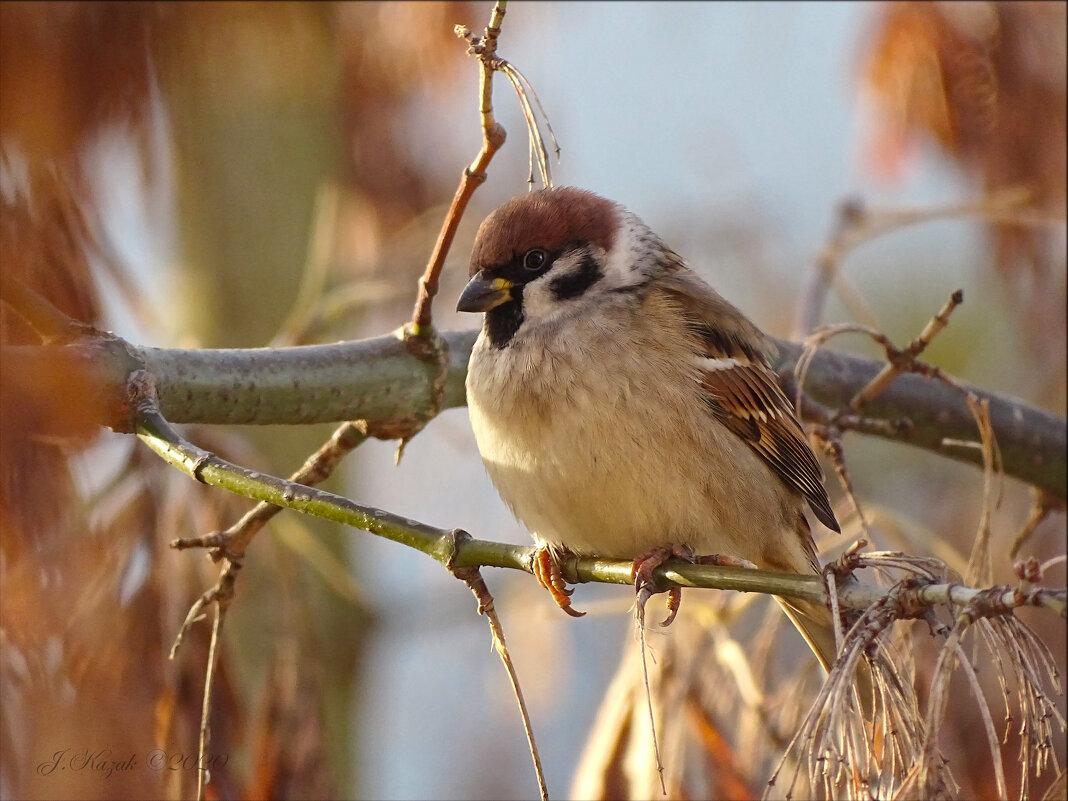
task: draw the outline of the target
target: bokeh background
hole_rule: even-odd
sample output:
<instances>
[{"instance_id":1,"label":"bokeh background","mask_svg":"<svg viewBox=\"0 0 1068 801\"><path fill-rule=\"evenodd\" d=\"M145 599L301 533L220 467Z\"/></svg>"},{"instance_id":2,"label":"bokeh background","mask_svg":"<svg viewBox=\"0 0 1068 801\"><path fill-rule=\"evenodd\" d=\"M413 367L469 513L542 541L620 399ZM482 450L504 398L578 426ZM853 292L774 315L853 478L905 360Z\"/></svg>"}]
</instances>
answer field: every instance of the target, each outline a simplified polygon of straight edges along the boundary
<instances>
[{"instance_id":1,"label":"bokeh background","mask_svg":"<svg viewBox=\"0 0 1068 801\"><path fill-rule=\"evenodd\" d=\"M1065 414L1065 5L1061 3L516 3L509 5L499 49L535 86L563 149L554 181L592 189L635 210L717 288L773 335L794 336L801 296L847 197L873 210L950 206L1023 185L1029 194L1028 226L993 227L987 217L943 216L870 241L848 254L840 268L864 305L831 297L822 322L859 319L905 344L959 287L966 299L927 357L960 378ZM415 288L461 171L478 152L477 68L451 27L486 25L490 3L5 3L0 10L0 180L3 269L36 287L69 314L147 345L225 347L315 342L384 334L408 319ZM470 593L431 560L386 541L283 514L254 542L227 626L211 749L231 760L213 773L210 797L526 798L537 792L514 702ZM200 625L173 663L165 655L189 604L215 578L206 558L167 549L168 540L226 526L246 507L170 472L126 437L96 430L77 419L77 398L31 398L7 394L2 418L3 680L0 793L5 797L187 796L189 772L41 775L36 767L61 749L194 752L208 625ZM575 605L592 613L579 622L563 616L528 576L486 572L507 630L554 797L566 796L600 703L623 655L634 650L629 593L618 587L580 587ZM497 498L482 468L463 408L435 418L393 467L395 443L368 441L328 486L360 502L487 539L525 543L528 537ZM885 443L848 436L846 454L860 499L875 520L877 545L966 558L978 518L981 472ZM478 321L453 312L475 226L497 204L527 188L527 146L522 117L508 83L497 76L493 102L509 137L472 202L447 265L434 315L442 328L472 328ZM332 430L325 428L187 428L190 439L242 463L279 474L291 472ZM1009 580L1008 546L1031 508L1027 489L1006 480L993 524L996 579ZM965 797L992 792L984 752L963 727L945 734L948 753L979 767L963 778ZM1064 552L1065 516L1056 513L1039 527L1027 549L1045 559ZM1064 626L1037 618L1037 624L1064 666ZM5 343L34 341L16 316L0 317ZM849 339L834 346L877 357L870 343ZM802 640L783 628L783 650L805 654ZM1063 562L1048 579L1064 586Z\"/></svg>"}]
</instances>

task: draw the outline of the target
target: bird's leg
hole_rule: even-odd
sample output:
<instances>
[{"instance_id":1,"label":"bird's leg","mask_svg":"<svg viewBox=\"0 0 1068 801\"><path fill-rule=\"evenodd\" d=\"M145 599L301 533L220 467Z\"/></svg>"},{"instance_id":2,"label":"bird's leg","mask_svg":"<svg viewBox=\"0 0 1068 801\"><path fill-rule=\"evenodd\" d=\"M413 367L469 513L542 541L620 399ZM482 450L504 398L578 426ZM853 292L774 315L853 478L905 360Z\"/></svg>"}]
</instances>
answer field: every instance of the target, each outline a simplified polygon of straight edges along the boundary
<instances>
[{"instance_id":1,"label":"bird's leg","mask_svg":"<svg viewBox=\"0 0 1068 801\"><path fill-rule=\"evenodd\" d=\"M571 605L570 597L574 591L567 587L556 558L548 546L540 546L535 551L533 559L533 573L537 580L551 595L557 604L564 612L573 617L583 617L586 613L575 610Z\"/></svg>"},{"instance_id":2,"label":"bird's leg","mask_svg":"<svg viewBox=\"0 0 1068 801\"><path fill-rule=\"evenodd\" d=\"M695 556L688 546L674 544L657 547L635 559L632 567L631 574L637 595L639 621L644 625L644 607L650 597L659 592L668 592L668 617L660 623L661 628L670 625L676 617L681 601L682 588L676 585L665 587L658 583L652 573L669 559L675 557L694 564L751 568L757 567L753 563L740 557L718 554Z\"/></svg>"},{"instance_id":3,"label":"bird's leg","mask_svg":"<svg viewBox=\"0 0 1068 801\"><path fill-rule=\"evenodd\" d=\"M657 581L653 574L656 569L671 558L675 557L693 562L694 558L692 551L687 546L671 544L657 547L637 557L632 564L631 573L637 597L637 609L639 622L644 628L644 611L646 603L652 595L661 592L668 592L667 605L668 615L660 624L661 628L670 625L676 617L681 601L682 588L676 585L666 587Z\"/></svg>"}]
</instances>

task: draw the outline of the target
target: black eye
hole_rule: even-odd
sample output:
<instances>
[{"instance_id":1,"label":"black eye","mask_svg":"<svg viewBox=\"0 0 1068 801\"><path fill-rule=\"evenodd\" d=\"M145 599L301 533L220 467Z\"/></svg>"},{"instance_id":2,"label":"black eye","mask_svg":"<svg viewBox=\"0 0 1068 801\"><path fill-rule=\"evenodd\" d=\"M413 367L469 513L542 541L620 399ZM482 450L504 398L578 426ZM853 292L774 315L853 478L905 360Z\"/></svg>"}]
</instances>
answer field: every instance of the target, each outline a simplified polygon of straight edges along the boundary
<instances>
[{"instance_id":1,"label":"black eye","mask_svg":"<svg viewBox=\"0 0 1068 801\"><path fill-rule=\"evenodd\" d=\"M526 253L523 259L523 264L524 268L530 271L537 271L543 268L547 261L548 257L545 251L540 249L532 249Z\"/></svg>"}]
</instances>

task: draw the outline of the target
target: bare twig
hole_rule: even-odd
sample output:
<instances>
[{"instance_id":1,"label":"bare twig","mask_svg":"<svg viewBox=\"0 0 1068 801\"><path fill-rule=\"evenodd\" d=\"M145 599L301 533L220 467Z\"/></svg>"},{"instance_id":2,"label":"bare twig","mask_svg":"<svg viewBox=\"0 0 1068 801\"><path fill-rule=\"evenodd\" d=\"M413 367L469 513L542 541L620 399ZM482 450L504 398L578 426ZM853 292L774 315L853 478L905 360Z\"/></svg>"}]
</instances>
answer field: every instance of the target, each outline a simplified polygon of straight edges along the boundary
<instances>
[{"instance_id":1,"label":"bare twig","mask_svg":"<svg viewBox=\"0 0 1068 801\"><path fill-rule=\"evenodd\" d=\"M888 364L852 400L849 407L852 412L859 412L865 404L880 393L901 372L912 368L917 356L928 346L935 335L945 328L949 321L949 316L955 308L963 302L963 290L956 290L945 305L927 324L919 336L903 349L899 351L884 340L883 344L887 348Z\"/></svg>"},{"instance_id":2,"label":"bare twig","mask_svg":"<svg viewBox=\"0 0 1068 801\"><path fill-rule=\"evenodd\" d=\"M992 221L1002 221L1022 225L1050 225L1063 224L1063 215L1054 215L1026 206L1032 199L1029 191L1012 188L972 201L935 207L880 210L868 210L859 198L848 198L840 204L837 223L831 238L821 249L803 295L794 329L796 338L803 338L817 328L829 290L832 286L845 295L844 301L853 308L854 316L874 322L874 315L841 273L841 264L847 255L863 244L886 234L911 226L940 219L976 217Z\"/></svg>"},{"instance_id":3,"label":"bare twig","mask_svg":"<svg viewBox=\"0 0 1068 801\"><path fill-rule=\"evenodd\" d=\"M814 331L805 338L802 355L798 360L794 370L797 394L796 403L799 409L805 377L817 350L833 337L848 333L863 333L882 346L886 354L887 364L855 394L848 404L848 411L855 414L884 391L893 379L904 372L915 372L946 381L959 390L959 385L949 379L936 367L920 362L916 358L930 343L934 336L946 327L949 316L955 308L963 302L963 292L957 289L943 307L927 324L919 336L903 349L898 349L885 334L868 326L849 323L826 326Z\"/></svg>"},{"instance_id":4,"label":"bare twig","mask_svg":"<svg viewBox=\"0 0 1068 801\"><path fill-rule=\"evenodd\" d=\"M539 113L544 121L558 159L560 149L547 115L531 84L515 65L496 55L497 42L506 9L506 0L496 0L490 22L481 37L474 35L467 27L456 25L456 34L469 43L469 53L478 59L480 66L479 98L483 144L478 156L464 172L424 274L419 283L419 291L413 315L411 329L415 337L427 336L431 325L431 304L437 290L440 273L462 216L473 193L486 178L486 170L490 161L504 143L506 135L505 130L494 118L492 102L492 73L497 70L506 76L516 92L527 129L530 163L529 184L534 184L534 164L538 165L542 184L547 187L552 185L548 153L538 120Z\"/></svg>"},{"instance_id":5,"label":"bare twig","mask_svg":"<svg viewBox=\"0 0 1068 801\"><path fill-rule=\"evenodd\" d=\"M496 0L489 23L481 37L475 37L466 27L455 26L455 33L469 43L468 52L478 58L480 66L479 94L480 102L480 117L483 136L482 146L474 161L464 170L423 275L420 279L411 323L402 329L402 338L415 356L434 365L437 371L432 405L428 414L414 421L411 429L400 437L395 459L399 463L407 442L439 411L449 366L448 348L432 326L432 302L438 290L440 274L468 203L475 190L486 180L486 171L492 158L505 142L506 130L495 120L492 103L492 75L500 60L496 56L497 41L506 11L506 0Z\"/></svg>"},{"instance_id":6,"label":"bare twig","mask_svg":"<svg viewBox=\"0 0 1068 801\"><path fill-rule=\"evenodd\" d=\"M844 428L836 418L835 420L813 426L812 435L822 443L824 451L832 461L838 480L857 515L865 536L871 542L871 534L868 520L858 499L852 479L845 462L844 449L842 443L842 435Z\"/></svg>"},{"instance_id":7,"label":"bare twig","mask_svg":"<svg viewBox=\"0 0 1068 801\"><path fill-rule=\"evenodd\" d=\"M493 157L504 143L507 133L494 117L492 102L492 74L496 66L496 46L507 5L505 0L497 0L492 10L489 24L481 37L476 37L467 29L457 25L456 34L469 42L469 52L478 58L480 66L479 94L481 123L483 138L481 150L474 160L464 171L422 278L419 282L419 290L412 318L411 331L415 337L428 337L432 329L432 301L437 292L440 274L464 212L473 193L486 180L486 170Z\"/></svg>"},{"instance_id":8,"label":"bare twig","mask_svg":"<svg viewBox=\"0 0 1068 801\"><path fill-rule=\"evenodd\" d=\"M958 645L957 652L958 662L968 682L969 688L974 696L983 726L984 734L990 749L990 757L994 767L995 782L998 798L1008 798L1004 767L1000 758L1000 748L989 706L974 669L966 657L962 649ZM1026 778L1028 772L1025 767L1024 773Z\"/></svg>"},{"instance_id":9,"label":"bare twig","mask_svg":"<svg viewBox=\"0 0 1068 801\"><path fill-rule=\"evenodd\" d=\"M203 801L205 794L205 785L208 778L207 759L207 751L211 737L209 722L211 707L212 690L218 664L218 651L221 631L228 606L228 602L216 602L215 613L207 661L202 707L198 747L197 780L197 801Z\"/></svg>"},{"instance_id":10,"label":"bare twig","mask_svg":"<svg viewBox=\"0 0 1068 801\"><path fill-rule=\"evenodd\" d=\"M493 598L477 567L449 568L455 577L464 581L474 594L477 601L479 614L486 616L490 628L494 646L505 668L518 705L524 730L534 767L542 801L548 801L549 797L547 787L538 749L535 740L529 714L514 665L507 647L503 627L495 609ZM454 535L461 535L468 537L465 532L454 532Z\"/></svg>"},{"instance_id":11,"label":"bare twig","mask_svg":"<svg viewBox=\"0 0 1068 801\"><path fill-rule=\"evenodd\" d=\"M1029 517L1015 537L1009 552L1009 559L1016 559L1021 549L1030 538L1041 522L1047 518L1052 511L1065 511L1065 501L1055 498L1040 490L1032 488L1034 502Z\"/></svg>"},{"instance_id":12,"label":"bare twig","mask_svg":"<svg viewBox=\"0 0 1068 801\"><path fill-rule=\"evenodd\" d=\"M167 658L173 660L192 625L202 619L204 608L213 604L216 608L225 607L233 597L236 575L241 567L241 563L226 560L215 585L204 593L193 603L177 633Z\"/></svg>"},{"instance_id":13,"label":"bare twig","mask_svg":"<svg viewBox=\"0 0 1068 801\"><path fill-rule=\"evenodd\" d=\"M660 752L658 735L652 699L652 692L649 679L648 659L648 650L645 625L645 603L640 596L635 606L635 611L639 642L643 682L654 760L662 794L667 797L667 791L664 774L664 768Z\"/></svg>"},{"instance_id":14,"label":"bare twig","mask_svg":"<svg viewBox=\"0 0 1068 801\"><path fill-rule=\"evenodd\" d=\"M181 550L194 547L211 549L211 557L217 561L226 558L236 562L241 560L250 541L283 507L261 501L235 523L225 530L194 538L179 538L170 543L171 547ZM343 423L322 447L308 458L302 467L288 478L289 482L306 486L313 486L327 479L345 456L365 441L369 437L368 425L362 421Z\"/></svg>"},{"instance_id":15,"label":"bare twig","mask_svg":"<svg viewBox=\"0 0 1068 801\"><path fill-rule=\"evenodd\" d=\"M994 486L996 477L1001 475L1000 457L990 421L989 406L969 393L965 393L966 400L975 418L979 431L984 464L983 477L983 489L980 515L977 530L964 579L970 583L989 583L992 579L992 566L989 546L991 534L990 522L994 510L1001 500L1000 488L995 492Z\"/></svg>"}]
</instances>

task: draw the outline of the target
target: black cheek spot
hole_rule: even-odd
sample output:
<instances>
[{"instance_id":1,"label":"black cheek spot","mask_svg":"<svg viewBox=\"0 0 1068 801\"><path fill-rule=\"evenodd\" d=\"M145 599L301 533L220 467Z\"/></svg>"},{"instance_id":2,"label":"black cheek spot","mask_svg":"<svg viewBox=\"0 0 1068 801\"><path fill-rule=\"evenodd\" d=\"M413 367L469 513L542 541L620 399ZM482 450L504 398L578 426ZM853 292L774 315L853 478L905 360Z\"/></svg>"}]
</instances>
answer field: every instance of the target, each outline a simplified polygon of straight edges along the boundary
<instances>
[{"instance_id":1,"label":"black cheek spot","mask_svg":"<svg viewBox=\"0 0 1068 801\"><path fill-rule=\"evenodd\" d=\"M569 274L553 279L550 284L550 289L557 300L566 300L576 298L582 295L602 277L603 273L597 261L591 254L587 253L583 257L577 269Z\"/></svg>"}]
</instances>

